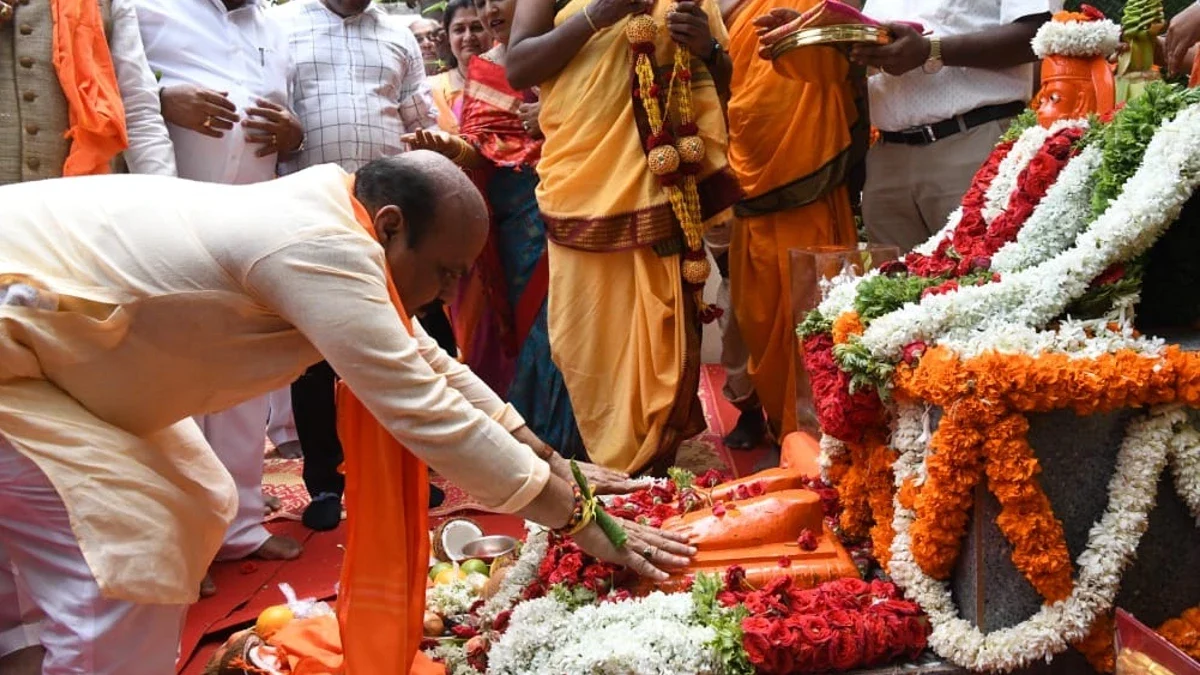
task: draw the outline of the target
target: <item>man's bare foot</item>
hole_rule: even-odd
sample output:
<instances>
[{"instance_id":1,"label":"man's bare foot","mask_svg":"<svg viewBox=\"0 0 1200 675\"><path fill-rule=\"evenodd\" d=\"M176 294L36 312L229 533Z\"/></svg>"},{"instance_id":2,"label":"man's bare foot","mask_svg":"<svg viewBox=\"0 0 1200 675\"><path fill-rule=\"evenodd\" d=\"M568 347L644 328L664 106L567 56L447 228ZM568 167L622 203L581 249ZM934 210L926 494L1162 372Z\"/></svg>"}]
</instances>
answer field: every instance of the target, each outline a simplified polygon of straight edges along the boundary
<instances>
[{"instance_id":1,"label":"man's bare foot","mask_svg":"<svg viewBox=\"0 0 1200 675\"><path fill-rule=\"evenodd\" d=\"M210 597L216 594L217 588L210 574L206 574L200 585L200 597L205 598Z\"/></svg>"},{"instance_id":2,"label":"man's bare foot","mask_svg":"<svg viewBox=\"0 0 1200 675\"><path fill-rule=\"evenodd\" d=\"M42 671L42 665L44 650L39 644L0 657L0 673L7 675L40 675Z\"/></svg>"},{"instance_id":3,"label":"man's bare foot","mask_svg":"<svg viewBox=\"0 0 1200 675\"><path fill-rule=\"evenodd\" d=\"M273 535L253 553L251 557L267 560L293 560L300 556L303 550L302 544L291 538Z\"/></svg>"},{"instance_id":4,"label":"man's bare foot","mask_svg":"<svg viewBox=\"0 0 1200 675\"><path fill-rule=\"evenodd\" d=\"M278 511L282 508L282 503L279 498L271 495L264 494L265 515L270 515Z\"/></svg>"}]
</instances>

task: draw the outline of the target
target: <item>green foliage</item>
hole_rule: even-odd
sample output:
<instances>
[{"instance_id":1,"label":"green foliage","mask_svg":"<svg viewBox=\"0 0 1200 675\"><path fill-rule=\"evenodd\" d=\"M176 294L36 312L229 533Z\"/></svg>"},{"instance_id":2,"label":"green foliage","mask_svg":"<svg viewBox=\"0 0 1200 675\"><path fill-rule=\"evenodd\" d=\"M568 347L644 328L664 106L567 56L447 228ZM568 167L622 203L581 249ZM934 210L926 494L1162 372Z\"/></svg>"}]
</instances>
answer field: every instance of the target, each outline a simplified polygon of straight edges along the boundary
<instances>
[{"instance_id":1,"label":"green foliage","mask_svg":"<svg viewBox=\"0 0 1200 675\"><path fill-rule=\"evenodd\" d=\"M725 607L718 601L717 596L723 589L723 582L719 576L700 573L695 576L692 591L692 595L696 610L697 620L715 630L716 636L710 644L723 666L723 672L727 675L754 675L755 671L743 647L742 621L748 616L748 612L744 606Z\"/></svg>"},{"instance_id":2,"label":"green foliage","mask_svg":"<svg viewBox=\"0 0 1200 675\"><path fill-rule=\"evenodd\" d=\"M552 586L549 590L550 596L556 601L566 606L570 612L582 607L595 604L599 597L593 592L582 586L578 586L570 588L562 584Z\"/></svg>"},{"instance_id":3,"label":"green foliage","mask_svg":"<svg viewBox=\"0 0 1200 675\"><path fill-rule=\"evenodd\" d=\"M1155 34L1165 23L1165 11L1162 0L1130 0L1123 9L1121 23L1123 35L1126 39L1142 35Z\"/></svg>"},{"instance_id":4,"label":"green foliage","mask_svg":"<svg viewBox=\"0 0 1200 675\"><path fill-rule=\"evenodd\" d=\"M1016 117L1001 138L1001 142L1015 141L1024 131L1038 124L1036 111L1031 108L1026 108L1021 114Z\"/></svg>"},{"instance_id":5,"label":"green foliage","mask_svg":"<svg viewBox=\"0 0 1200 675\"><path fill-rule=\"evenodd\" d=\"M1105 316L1119 299L1140 292L1145 268L1143 258L1127 264L1124 277L1112 283L1090 288L1079 298L1070 304L1064 314L1076 319L1096 319Z\"/></svg>"},{"instance_id":6,"label":"green foliage","mask_svg":"<svg viewBox=\"0 0 1200 675\"><path fill-rule=\"evenodd\" d=\"M825 318L817 308L809 312L797 328L797 333L802 340L815 335L828 332L832 330L832 321Z\"/></svg>"},{"instance_id":7,"label":"green foliage","mask_svg":"<svg viewBox=\"0 0 1200 675\"><path fill-rule=\"evenodd\" d=\"M1102 131L1101 140L1103 144L1101 165L1097 173L1096 184L1092 196L1092 213L1097 216L1103 213L1140 166L1147 145L1162 123L1187 106L1200 102L1200 89L1189 89L1161 82L1151 82L1146 87L1142 96L1129 102Z\"/></svg>"},{"instance_id":8,"label":"green foliage","mask_svg":"<svg viewBox=\"0 0 1200 675\"><path fill-rule=\"evenodd\" d=\"M864 388L870 387L877 389L881 397L886 400L888 393L888 387L895 366L885 361L874 359L867 348L858 336L853 336L847 343L834 345L833 356L840 369L851 375L850 390L852 394Z\"/></svg>"},{"instance_id":9,"label":"green foliage","mask_svg":"<svg viewBox=\"0 0 1200 675\"><path fill-rule=\"evenodd\" d=\"M695 476L693 472L679 467L670 467L667 471L669 479L674 482L678 490L681 491L690 488L694 484Z\"/></svg>"},{"instance_id":10,"label":"green foliage","mask_svg":"<svg viewBox=\"0 0 1200 675\"><path fill-rule=\"evenodd\" d=\"M1100 10L1108 17L1116 21L1121 16L1125 5L1124 0L1093 0L1085 3L1095 7ZM1163 3L1166 17L1171 17L1190 6L1194 0L1165 0ZM1082 0L1069 0L1065 4L1067 10L1078 11Z\"/></svg>"},{"instance_id":11,"label":"green foliage","mask_svg":"<svg viewBox=\"0 0 1200 675\"><path fill-rule=\"evenodd\" d=\"M944 280L937 278L929 278L912 275L887 276L881 275L864 280L860 283L854 305L861 321L865 324L873 319L895 311L908 303L918 301L925 289L939 285Z\"/></svg>"}]
</instances>

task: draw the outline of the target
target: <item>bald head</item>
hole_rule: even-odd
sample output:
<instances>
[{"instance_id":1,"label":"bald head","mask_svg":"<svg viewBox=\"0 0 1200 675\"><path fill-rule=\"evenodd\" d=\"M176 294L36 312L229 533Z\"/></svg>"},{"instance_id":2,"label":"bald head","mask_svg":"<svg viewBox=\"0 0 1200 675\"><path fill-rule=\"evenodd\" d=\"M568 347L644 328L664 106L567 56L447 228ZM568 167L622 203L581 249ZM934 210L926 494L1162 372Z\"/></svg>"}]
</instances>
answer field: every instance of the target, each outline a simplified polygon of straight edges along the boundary
<instances>
[{"instance_id":1,"label":"bald head","mask_svg":"<svg viewBox=\"0 0 1200 675\"><path fill-rule=\"evenodd\" d=\"M487 208L482 195L461 169L443 155L427 150L417 150L392 157L371 161L356 172L355 195L372 214L389 205L397 206L406 220L407 245L417 248L435 227L466 228L460 234L470 234L474 230L487 228Z\"/></svg>"},{"instance_id":2,"label":"bald head","mask_svg":"<svg viewBox=\"0 0 1200 675\"><path fill-rule=\"evenodd\" d=\"M457 288L458 280L468 272L486 242L488 226L487 206L481 194L458 166L437 153L420 150L370 162L356 173L355 196L371 214L377 237L384 247L391 274L406 308L414 311L440 296L448 298Z\"/></svg>"}]
</instances>

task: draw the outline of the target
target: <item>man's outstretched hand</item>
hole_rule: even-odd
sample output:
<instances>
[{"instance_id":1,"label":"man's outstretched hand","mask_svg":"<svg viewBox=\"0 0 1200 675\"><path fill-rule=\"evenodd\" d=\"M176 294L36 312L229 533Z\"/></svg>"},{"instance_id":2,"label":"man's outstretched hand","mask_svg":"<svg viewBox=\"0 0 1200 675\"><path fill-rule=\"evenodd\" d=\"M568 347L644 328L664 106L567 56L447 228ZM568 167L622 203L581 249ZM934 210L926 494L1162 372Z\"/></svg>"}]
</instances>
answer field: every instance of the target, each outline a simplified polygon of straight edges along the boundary
<instances>
[{"instance_id":1,"label":"man's outstretched hand","mask_svg":"<svg viewBox=\"0 0 1200 675\"><path fill-rule=\"evenodd\" d=\"M596 495L618 495L627 494L648 487L647 481L631 479L627 474L594 464L582 462L577 462L578 466ZM573 486L575 482L571 469L569 461L554 452L549 461L553 473Z\"/></svg>"}]
</instances>

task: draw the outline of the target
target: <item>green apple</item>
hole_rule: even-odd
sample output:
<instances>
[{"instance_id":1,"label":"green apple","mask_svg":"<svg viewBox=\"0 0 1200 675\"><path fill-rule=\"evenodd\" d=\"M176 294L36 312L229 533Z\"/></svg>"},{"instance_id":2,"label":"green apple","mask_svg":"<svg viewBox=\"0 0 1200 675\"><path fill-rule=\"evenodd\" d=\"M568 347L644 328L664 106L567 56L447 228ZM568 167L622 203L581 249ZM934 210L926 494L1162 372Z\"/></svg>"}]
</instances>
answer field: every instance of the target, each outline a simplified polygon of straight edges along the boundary
<instances>
[{"instance_id":1,"label":"green apple","mask_svg":"<svg viewBox=\"0 0 1200 675\"><path fill-rule=\"evenodd\" d=\"M489 567L484 561L477 559L470 559L460 563L460 569L469 575L470 574L481 574L488 577L489 571Z\"/></svg>"},{"instance_id":2,"label":"green apple","mask_svg":"<svg viewBox=\"0 0 1200 675\"><path fill-rule=\"evenodd\" d=\"M429 571L429 578L434 581L440 573L447 569L451 569L453 567L452 563L446 562L439 562L431 567Z\"/></svg>"}]
</instances>

